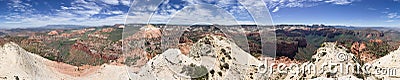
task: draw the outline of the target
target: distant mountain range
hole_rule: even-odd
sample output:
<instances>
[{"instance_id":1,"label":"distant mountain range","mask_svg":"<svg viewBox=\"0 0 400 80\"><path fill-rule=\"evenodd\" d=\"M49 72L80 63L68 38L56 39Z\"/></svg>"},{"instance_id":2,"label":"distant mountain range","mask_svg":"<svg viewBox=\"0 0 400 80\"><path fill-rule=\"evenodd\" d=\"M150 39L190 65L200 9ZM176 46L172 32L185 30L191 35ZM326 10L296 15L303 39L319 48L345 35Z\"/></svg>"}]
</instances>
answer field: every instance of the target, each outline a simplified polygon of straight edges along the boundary
<instances>
[{"instance_id":1,"label":"distant mountain range","mask_svg":"<svg viewBox=\"0 0 400 80\"><path fill-rule=\"evenodd\" d=\"M344 29L351 30L368 30L366 29L382 31L384 32L387 31L400 31L400 28L394 27L356 27L352 26L334 25L325 25L321 24L307 25L299 25L281 24L277 24L279 25L275 25L275 27L284 26L299 26L316 27L328 27ZM95 27L97 26L93 26L77 25L45 25L47 26L37 27L23 28L19 28L5 29L8 31L15 32L19 32L27 30L32 31L43 31L57 29L81 29L89 27ZM256 25L240 25L243 26L258 26ZM205 25L191 25L194 26L207 26ZM164 24L153 24L156 25L166 25ZM127 24L130 25L135 25L133 24ZM141 25L146 25L144 24L138 24ZM114 26L112 25L108 25L109 26ZM2 34L0 33L0 35L4 35ZM104 25L104 26L108 26L106 25ZM98 25L97 27L99 27ZM1 27L0 29L1 31Z\"/></svg>"},{"instance_id":2,"label":"distant mountain range","mask_svg":"<svg viewBox=\"0 0 400 80\"><path fill-rule=\"evenodd\" d=\"M49 29L80 29L85 28L90 26L75 25L46 25L48 26L38 27L36 28Z\"/></svg>"},{"instance_id":3,"label":"distant mountain range","mask_svg":"<svg viewBox=\"0 0 400 80\"><path fill-rule=\"evenodd\" d=\"M0 37L4 36L5 34L6 36L6 33L0 32Z\"/></svg>"},{"instance_id":4,"label":"distant mountain range","mask_svg":"<svg viewBox=\"0 0 400 80\"><path fill-rule=\"evenodd\" d=\"M46 25L48 26L38 27L22 28L15 28L9 29L5 29L5 31L10 32L18 32L31 31L38 32L47 31L55 29L61 29L65 30L70 29L81 29L89 27L90 26L75 25Z\"/></svg>"},{"instance_id":5,"label":"distant mountain range","mask_svg":"<svg viewBox=\"0 0 400 80\"><path fill-rule=\"evenodd\" d=\"M360 27L346 26L334 26L332 27L338 28L352 30L364 30L369 29L381 31L389 31L391 30L394 31L392 30L396 31L400 31L400 28L398 27Z\"/></svg>"}]
</instances>

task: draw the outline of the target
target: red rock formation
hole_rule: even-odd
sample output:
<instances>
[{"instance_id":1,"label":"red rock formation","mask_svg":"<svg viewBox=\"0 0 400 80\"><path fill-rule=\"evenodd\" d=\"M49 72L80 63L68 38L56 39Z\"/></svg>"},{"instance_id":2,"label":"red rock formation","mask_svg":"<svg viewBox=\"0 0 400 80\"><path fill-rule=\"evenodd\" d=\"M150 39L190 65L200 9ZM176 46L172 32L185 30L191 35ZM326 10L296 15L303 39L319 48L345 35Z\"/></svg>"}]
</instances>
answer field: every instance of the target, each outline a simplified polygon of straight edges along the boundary
<instances>
[{"instance_id":1,"label":"red rock formation","mask_svg":"<svg viewBox=\"0 0 400 80\"><path fill-rule=\"evenodd\" d=\"M367 47L365 43L354 42L350 49L352 53L353 53L360 58L361 61L368 62L376 59L377 57L374 55L370 53L368 52L370 51L366 51Z\"/></svg>"},{"instance_id":2,"label":"red rock formation","mask_svg":"<svg viewBox=\"0 0 400 80\"><path fill-rule=\"evenodd\" d=\"M280 56L284 56L292 58L296 55L296 53L298 50L298 43L296 42L291 42L281 41L277 43L277 54L275 55Z\"/></svg>"},{"instance_id":3,"label":"red rock formation","mask_svg":"<svg viewBox=\"0 0 400 80\"><path fill-rule=\"evenodd\" d=\"M301 62L294 59L291 59L287 57L281 56L282 57L278 57L274 60L276 64L278 64L282 63L286 65L287 66L291 65L292 63L296 64L300 64ZM275 68L278 66L276 65L272 66Z\"/></svg>"},{"instance_id":4,"label":"red rock formation","mask_svg":"<svg viewBox=\"0 0 400 80\"><path fill-rule=\"evenodd\" d=\"M66 37L67 38L72 36L73 35L66 33L61 34L62 37Z\"/></svg>"},{"instance_id":5,"label":"red rock formation","mask_svg":"<svg viewBox=\"0 0 400 80\"><path fill-rule=\"evenodd\" d=\"M361 61L368 62L372 61L378 58L376 57L378 56L372 55L374 54L364 53L364 52L360 54L362 55L358 55L361 57L359 57Z\"/></svg>"},{"instance_id":6,"label":"red rock formation","mask_svg":"<svg viewBox=\"0 0 400 80\"><path fill-rule=\"evenodd\" d=\"M91 55L98 57L99 57L101 56L97 54L97 55L93 53L90 52L89 48L78 40L75 44L72 45L70 50L79 50Z\"/></svg>"},{"instance_id":7,"label":"red rock formation","mask_svg":"<svg viewBox=\"0 0 400 80\"><path fill-rule=\"evenodd\" d=\"M74 33L72 34L82 34L86 33L86 30L77 30L72 32Z\"/></svg>"},{"instance_id":8,"label":"red rock formation","mask_svg":"<svg viewBox=\"0 0 400 80\"><path fill-rule=\"evenodd\" d=\"M115 29L113 28L104 28L106 29L102 29L101 32L107 32L105 33L111 32Z\"/></svg>"},{"instance_id":9,"label":"red rock formation","mask_svg":"<svg viewBox=\"0 0 400 80\"><path fill-rule=\"evenodd\" d=\"M360 43L358 42L354 42L351 47L351 52L357 55L358 55L360 51L361 51L359 47L360 47Z\"/></svg>"},{"instance_id":10,"label":"red rock formation","mask_svg":"<svg viewBox=\"0 0 400 80\"><path fill-rule=\"evenodd\" d=\"M162 36L160 35L162 35L160 30L157 28L155 29L149 29L144 32L146 36L146 38L158 38Z\"/></svg>"},{"instance_id":11,"label":"red rock formation","mask_svg":"<svg viewBox=\"0 0 400 80\"><path fill-rule=\"evenodd\" d=\"M366 45L364 43L354 42L352 45L350 50L352 50L350 51L356 55L358 55L363 51L364 51L365 48L366 50Z\"/></svg>"},{"instance_id":12,"label":"red rock formation","mask_svg":"<svg viewBox=\"0 0 400 80\"><path fill-rule=\"evenodd\" d=\"M384 42L380 39L372 39L368 41L371 43L375 43L382 44Z\"/></svg>"},{"instance_id":13,"label":"red rock formation","mask_svg":"<svg viewBox=\"0 0 400 80\"><path fill-rule=\"evenodd\" d=\"M60 34L56 31L52 31L48 33L48 35L53 36L53 35L57 35Z\"/></svg>"},{"instance_id":14,"label":"red rock formation","mask_svg":"<svg viewBox=\"0 0 400 80\"><path fill-rule=\"evenodd\" d=\"M179 49L180 49L182 54L186 55L189 54L191 46L193 45L193 41L186 37L181 37L179 43L181 44L178 44Z\"/></svg>"},{"instance_id":15,"label":"red rock formation","mask_svg":"<svg viewBox=\"0 0 400 80\"><path fill-rule=\"evenodd\" d=\"M95 53L91 52L88 46L84 44L85 43L78 40L75 44L71 46L70 52L73 52L74 50L77 51L82 51L86 53L87 54L88 54L94 58L101 58L107 60L114 60L118 59L119 56L115 54L103 54L103 52L97 53Z\"/></svg>"},{"instance_id":16,"label":"red rock formation","mask_svg":"<svg viewBox=\"0 0 400 80\"><path fill-rule=\"evenodd\" d=\"M180 44L178 45L180 50L182 54L187 55L189 54L191 47L193 44L194 43L182 43L184 44Z\"/></svg>"}]
</instances>

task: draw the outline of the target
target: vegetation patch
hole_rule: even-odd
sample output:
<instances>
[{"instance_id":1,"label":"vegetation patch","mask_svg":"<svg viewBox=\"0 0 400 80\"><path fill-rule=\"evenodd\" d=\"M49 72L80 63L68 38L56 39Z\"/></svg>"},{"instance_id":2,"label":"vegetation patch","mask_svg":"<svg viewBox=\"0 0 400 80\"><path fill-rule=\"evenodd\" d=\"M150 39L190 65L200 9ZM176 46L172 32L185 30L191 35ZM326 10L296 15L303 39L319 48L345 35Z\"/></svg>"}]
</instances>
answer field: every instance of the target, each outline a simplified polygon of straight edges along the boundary
<instances>
[{"instance_id":1,"label":"vegetation patch","mask_svg":"<svg viewBox=\"0 0 400 80\"><path fill-rule=\"evenodd\" d=\"M192 63L193 64L187 65L186 65L183 67L181 72L179 73L183 73L191 77L192 79L193 80L207 80L208 78L208 71L206 67L201 65L202 66L198 66Z\"/></svg>"}]
</instances>

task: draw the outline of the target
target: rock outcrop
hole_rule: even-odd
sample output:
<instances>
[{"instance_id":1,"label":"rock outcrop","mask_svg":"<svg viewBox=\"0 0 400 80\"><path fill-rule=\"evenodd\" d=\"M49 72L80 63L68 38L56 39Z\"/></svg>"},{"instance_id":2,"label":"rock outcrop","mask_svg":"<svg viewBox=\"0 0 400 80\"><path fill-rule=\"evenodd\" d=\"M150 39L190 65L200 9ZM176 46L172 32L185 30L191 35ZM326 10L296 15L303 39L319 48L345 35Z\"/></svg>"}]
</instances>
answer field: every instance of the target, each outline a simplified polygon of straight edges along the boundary
<instances>
[{"instance_id":1,"label":"rock outcrop","mask_svg":"<svg viewBox=\"0 0 400 80\"><path fill-rule=\"evenodd\" d=\"M318 80L323 79L336 80L334 79L345 80L359 80L366 79L370 80L391 79L399 79L400 77L399 71L396 69L400 69L399 61L400 53L400 49L392 52L390 54L375 60L368 63L362 63L360 59L343 46L328 42L323 44L322 47L317 50L316 54L312 56L312 60L304 63L298 64L291 64L290 66L286 64L283 71L279 70L275 70L271 77L273 79L293 79L297 80L302 79L314 79ZM281 68L279 65L277 68ZM293 67L292 65L297 65Z\"/></svg>"},{"instance_id":2,"label":"rock outcrop","mask_svg":"<svg viewBox=\"0 0 400 80\"><path fill-rule=\"evenodd\" d=\"M0 77L3 79L10 79L15 80L13 79L30 80L102 80L106 79L119 80L128 80L129 78L126 71L126 66L118 66L114 65L104 64L100 66L95 66L89 67L91 66L78 67L63 63L52 61L44 58L38 55L28 52L24 50L15 43L8 43L1 47L0 48Z\"/></svg>"},{"instance_id":3,"label":"rock outcrop","mask_svg":"<svg viewBox=\"0 0 400 80\"><path fill-rule=\"evenodd\" d=\"M219 80L226 79L230 80L245 79L247 80L252 79L260 79L263 75L257 72L258 67L256 66L262 63L256 59L249 54L242 50L235 44L224 37L220 36L207 35L194 44L187 57L181 53L179 49L170 49L166 51L162 54L157 56L152 59L139 71L138 75L133 75L140 79L146 78L153 79L165 79L169 80L183 79L204 79Z\"/></svg>"},{"instance_id":4,"label":"rock outcrop","mask_svg":"<svg viewBox=\"0 0 400 80\"><path fill-rule=\"evenodd\" d=\"M51 31L47 34L50 35L58 35L59 33L58 32L54 30L55 31Z\"/></svg>"},{"instance_id":5,"label":"rock outcrop","mask_svg":"<svg viewBox=\"0 0 400 80\"><path fill-rule=\"evenodd\" d=\"M335 43L324 43L321 48L318 49L315 55L312 56L312 60L301 64L295 64L287 65L283 68L285 69L279 69L283 67L278 66L277 69L279 70L274 70L273 76L270 78L277 79L289 79L293 80L306 79L349 79L354 80L352 79L357 79L359 78L353 75L354 74L359 74L354 70L358 68L353 66L359 64L359 62L357 58L348 50L344 47L340 45L336 45ZM353 65L348 67L342 67L348 65L346 64Z\"/></svg>"},{"instance_id":6,"label":"rock outcrop","mask_svg":"<svg viewBox=\"0 0 400 80\"><path fill-rule=\"evenodd\" d=\"M399 49L389 53L389 54L385 56L375 60L369 63L366 63L370 65L370 69L369 70L371 74L368 78L371 79L377 79L375 80L384 79L382 80L391 79L400 79L400 70L397 69L400 69L400 47Z\"/></svg>"}]
</instances>

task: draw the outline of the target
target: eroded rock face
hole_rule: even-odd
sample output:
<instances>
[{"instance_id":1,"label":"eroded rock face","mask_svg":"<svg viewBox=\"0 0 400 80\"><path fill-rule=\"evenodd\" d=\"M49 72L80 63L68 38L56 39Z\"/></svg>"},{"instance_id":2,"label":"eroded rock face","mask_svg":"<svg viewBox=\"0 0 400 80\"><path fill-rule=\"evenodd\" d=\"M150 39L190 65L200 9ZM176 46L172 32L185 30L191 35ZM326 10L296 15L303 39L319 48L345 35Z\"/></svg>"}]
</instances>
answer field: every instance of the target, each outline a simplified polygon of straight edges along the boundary
<instances>
[{"instance_id":1,"label":"eroded rock face","mask_svg":"<svg viewBox=\"0 0 400 80\"><path fill-rule=\"evenodd\" d=\"M157 55L162 53L160 49L161 41L161 35L162 37L161 31L160 29L155 27L152 25L146 25L135 28L137 27L130 29L132 28L125 29L128 30L139 30L137 31L131 31L135 33L124 35L127 37L123 39L124 41L122 42L124 50L122 51L123 53L119 62L121 62L129 66L134 69L135 72L139 71L140 68L145 65L148 61L149 60L153 58Z\"/></svg>"},{"instance_id":2,"label":"eroded rock face","mask_svg":"<svg viewBox=\"0 0 400 80\"><path fill-rule=\"evenodd\" d=\"M352 53L355 53L357 55L361 52L365 50L363 49L366 49L365 43L354 42L351 47L351 48Z\"/></svg>"},{"instance_id":3,"label":"eroded rock face","mask_svg":"<svg viewBox=\"0 0 400 80\"><path fill-rule=\"evenodd\" d=\"M226 79L231 80L245 79L247 80L254 79L258 79L263 78L260 76L267 76L258 73L258 65L262 63L249 54L242 50L232 42L225 38L226 37L211 35L206 35L205 37L199 40L192 46L188 55L182 54L179 49L170 49L159 55L150 60L141 70L138 74L138 79L148 78L152 79L151 77L162 79L199 79L218 80L222 80Z\"/></svg>"},{"instance_id":4,"label":"eroded rock face","mask_svg":"<svg viewBox=\"0 0 400 80\"><path fill-rule=\"evenodd\" d=\"M277 47L277 56L286 56L290 58L293 58L296 54L296 53L298 50L298 42L290 42L280 41L282 42L278 42Z\"/></svg>"},{"instance_id":5,"label":"eroded rock face","mask_svg":"<svg viewBox=\"0 0 400 80\"><path fill-rule=\"evenodd\" d=\"M333 74L335 69L339 69L340 65L361 65L355 55L353 54L347 49L344 46L335 44L336 43L324 43L321 48L318 49L316 54L312 57L312 61L310 61L310 63L315 64L317 69L316 70L320 72L323 71L325 72L321 74L307 75L307 77L312 78L313 76L331 78L338 78L344 76L355 74L357 74L356 69L358 68L354 67L350 67L341 69L341 71L336 72L338 73ZM340 74L343 73L345 74Z\"/></svg>"},{"instance_id":6,"label":"eroded rock face","mask_svg":"<svg viewBox=\"0 0 400 80\"><path fill-rule=\"evenodd\" d=\"M188 55L190 51L191 46L192 48L193 43L194 42L186 37L184 37L179 39L182 39L180 40L180 44L178 44L179 49L181 50L182 54Z\"/></svg>"},{"instance_id":7,"label":"eroded rock face","mask_svg":"<svg viewBox=\"0 0 400 80\"><path fill-rule=\"evenodd\" d=\"M290 72L289 70L288 73L281 73L280 74L278 70L274 70L273 76L269 76L273 79L317 79L317 80L324 79L338 79L353 80L370 79L374 80L385 79L399 79L400 77L399 71L400 67L399 63L400 59L397 57L400 57L400 49L392 52L388 55L367 63L360 63L361 59L357 57L349 50L342 46L335 43L324 43L321 48L318 49L315 55L312 56L312 60L298 65L301 67L290 68ZM356 47L359 48L361 47Z\"/></svg>"},{"instance_id":8,"label":"eroded rock face","mask_svg":"<svg viewBox=\"0 0 400 80\"><path fill-rule=\"evenodd\" d=\"M257 73L257 67L254 65L257 65L261 63L255 58L248 53L245 52L233 43L224 37L220 36L207 35L202 39L201 39L196 43L195 43L191 49L191 53L190 51L189 56L190 57L197 62L200 62L207 63L203 65L205 65L209 71L208 75L208 79L213 79L217 80L226 79L247 79L245 80L254 79L259 79L260 75L258 74ZM210 62L206 62L208 61L212 61ZM253 64L253 66L250 65Z\"/></svg>"},{"instance_id":9,"label":"eroded rock face","mask_svg":"<svg viewBox=\"0 0 400 80\"><path fill-rule=\"evenodd\" d=\"M160 29L155 27L156 26L150 25L148 25L139 29L142 31L144 31L144 34L146 38L157 38L161 37L162 33L161 35L161 30Z\"/></svg>"},{"instance_id":10,"label":"eroded rock face","mask_svg":"<svg viewBox=\"0 0 400 80\"><path fill-rule=\"evenodd\" d=\"M350 49L352 54L353 53L358 57L359 57L362 62L368 62L376 59L377 57L374 55L370 53L368 53L366 44L364 43L354 42L351 47Z\"/></svg>"}]
</instances>

